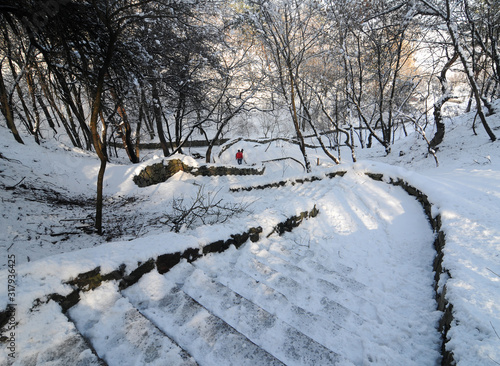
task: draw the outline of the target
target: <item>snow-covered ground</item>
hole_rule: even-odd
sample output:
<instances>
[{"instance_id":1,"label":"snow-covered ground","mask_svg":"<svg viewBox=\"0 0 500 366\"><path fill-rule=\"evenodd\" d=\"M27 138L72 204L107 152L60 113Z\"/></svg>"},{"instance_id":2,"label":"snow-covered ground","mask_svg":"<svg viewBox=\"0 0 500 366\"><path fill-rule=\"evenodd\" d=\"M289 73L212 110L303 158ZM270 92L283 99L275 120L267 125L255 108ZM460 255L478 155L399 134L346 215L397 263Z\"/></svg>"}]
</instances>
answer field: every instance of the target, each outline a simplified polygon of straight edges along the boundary
<instances>
[{"instance_id":1,"label":"snow-covered ground","mask_svg":"<svg viewBox=\"0 0 500 366\"><path fill-rule=\"evenodd\" d=\"M446 283L448 301L453 305L453 321L446 346L459 365L497 365L500 361L500 154L499 142L491 143L479 125L477 137L472 134L472 114L447 121L446 137L438 152L439 168L431 156L427 156L424 141L415 134L396 143L388 157L381 148L357 150L358 163L348 163L349 152L344 150L342 166L331 165L320 149L307 151L314 164L312 174L325 180L258 191L229 192L229 188L245 187L306 177L301 165L290 159L267 163L264 176L195 177L181 172L165 183L145 188L136 187L131 178L145 166L162 160L160 153L151 152L140 165L109 164L106 173L105 236L87 233L99 163L94 155L50 141L39 146L25 137L26 146L18 145L3 126L0 132L1 236L0 310L13 303L16 311L3 334L11 340L1 344L0 365L16 360L18 365L98 364L79 334L90 340L98 355L110 364L146 364L148 359L175 364L222 364L220 355L197 337L191 323L180 326L160 310L163 299L176 289L203 306L196 319L206 325L222 318L233 330L228 339L250 339L248 351L268 364L320 364L314 358L296 358L279 344L291 325L305 334L315 347L332 351L338 364L373 365L430 365L438 362L440 342L436 327L441 314L435 310L433 295L433 233L418 203L400 188L369 179L364 172L384 173L384 179L401 178L427 195L433 206L433 215L441 215L446 241L443 264L450 276L442 276L441 287ZM151 257L209 244L256 226L264 228L260 240L220 254L209 255L191 264L184 262L165 275L150 272L138 284L120 293L113 281L83 295L80 303L69 311L69 321L53 301L40 305L33 302L53 293L68 295L73 289L65 282L99 266L104 275L124 264L129 272ZM171 232L165 216L172 211L172 199L191 200L201 188L229 204L249 206L245 213L230 218L227 222ZM234 165L235 150L244 148L246 164L260 167L263 161L289 156L302 161L297 147L280 140L263 145L241 140L220 155L214 152L217 164ZM267 236L276 224L316 205L320 213L289 234ZM256 333L250 309L258 305L257 314L271 314L273 321L266 334ZM336 313L339 333L328 333L322 317L336 318L328 312L330 301L350 312ZM487 118L496 134L500 135L500 116L496 115ZM129 330L147 329L149 340L135 339ZM313 327L295 316L302 311L316 319ZM347 170L346 176L327 179L324 174L338 170ZM219 295L228 291L227 297L236 299L229 307ZM200 161L178 155L188 165L200 165ZM280 286L291 279L298 283L292 290ZM347 280L359 284L361 289L343 288ZM146 358L134 358L134 349L142 349ZM343 272L335 284L334 271ZM219 351L238 353L227 346ZM157 349L154 357L144 350ZM173 343L161 337L168 333ZM136 308L146 317L137 317ZM155 320L152 325L143 319Z\"/></svg>"}]
</instances>

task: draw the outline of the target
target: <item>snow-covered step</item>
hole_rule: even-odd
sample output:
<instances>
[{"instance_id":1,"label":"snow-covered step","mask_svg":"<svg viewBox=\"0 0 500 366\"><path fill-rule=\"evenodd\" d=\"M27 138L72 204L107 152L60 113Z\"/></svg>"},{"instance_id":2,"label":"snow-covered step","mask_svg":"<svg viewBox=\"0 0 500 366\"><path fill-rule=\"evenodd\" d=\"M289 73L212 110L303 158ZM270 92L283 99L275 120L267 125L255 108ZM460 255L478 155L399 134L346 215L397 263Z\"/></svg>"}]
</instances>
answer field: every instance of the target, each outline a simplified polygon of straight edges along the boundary
<instances>
[{"instance_id":1,"label":"snow-covered step","mask_svg":"<svg viewBox=\"0 0 500 366\"><path fill-rule=\"evenodd\" d=\"M235 292L258 305L271 313L281 315L286 309L296 317L302 317L306 327L313 323L312 318L319 322L318 329L327 327L330 334L338 332L342 327L335 323L335 319L329 318L324 323L322 313L313 313L296 304L293 297L288 297L278 289L270 286L266 283L267 279L262 277L258 279L244 271L244 266L236 265L226 262L228 266L220 267L220 260L212 261L210 257L207 257L192 263L193 266L202 270L207 276L229 288ZM324 294L332 295L335 291L333 298L344 298L342 290L330 283L319 279L316 285L317 289L322 290ZM267 269L260 267L274 276L278 283L286 288L287 284L295 290L303 286L292 279L281 277L279 273L268 268ZM363 299L354 299L359 303L364 303ZM272 284L273 280L268 283Z\"/></svg>"},{"instance_id":2,"label":"snow-covered step","mask_svg":"<svg viewBox=\"0 0 500 366\"><path fill-rule=\"evenodd\" d=\"M200 269L212 279L219 282L238 294L279 318L290 324L317 342L347 358L357 364L362 364L363 358L363 343L371 343L370 341L336 324L335 319L306 310L290 302L286 296L263 283L256 280L245 273L231 266L223 267L213 267L214 263L207 258L192 263L195 267ZM377 345L372 343L369 348L376 349Z\"/></svg>"},{"instance_id":3,"label":"snow-covered step","mask_svg":"<svg viewBox=\"0 0 500 366\"><path fill-rule=\"evenodd\" d=\"M56 303L52 301L42 305L30 313L29 321L25 322L24 316L14 329L15 347L10 349L3 342L0 352L0 365L24 366L29 365L77 365L100 366L105 364L92 351L74 325L62 312L61 307Z\"/></svg>"},{"instance_id":4,"label":"snow-covered step","mask_svg":"<svg viewBox=\"0 0 500 366\"><path fill-rule=\"evenodd\" d=\"M266 247L256 244L252 246L251 254L239 259L241 261L255 262L255 260L288 277L292 278L301 284L314 285L324 289L325 293L334 292L343 295L339 298L345 298L349 304L353 303L362 304L358 294L367 287L365 285L353 279L349 269L345 266L338 265L333 269L328 268L310 258L305 259L303 262L293 263L282 257L268 251ZM338 267L343 273L337 272ZM352 301L348 300L352 297Z\"/></svg>"},{"instance_id":5,"label":"snow-covered step","mask_svg":"<svg viewBox=\"0 0 500 366\"><path fill-rule=\"evenodd\" d=\"M328 268L310 258L306 258L303 262L294 263L284 256L278 255L268 250L267 246L263 246L258 243L253 245L250 251L252 256L280 272L290 275L295 278L300 275L301 280L310 280L310 273L314 273L313 278L321 278L326 281L333 283L339 287L354 293L367 287L350 276L352 269L337 263L336 268Z\"/></svg>"},{"instance_id":6,"label":"snow-covered step","mask_svg":"<svg viewBox=\"0 0 500 366\"><path fill-rule=\"evenodd\" d=\"M79 330L92 344L98 354L109 366L144 365L196 365L196 361L135 309L130 302L119 293L117 284L113 282L106 282L96 289L82 294L80 302L69 310L69 314Z\"/></svg>"},{"instance_id":7,"label":"snow-covered step","mask_svg":"<svg viewBox=\"0 0 500 366\"><path fill-rule=\"evenodd\" d=\"M265 248L255 252L254 248L259 247L259 243L253 243L240 249L231 248L225 252L214 257L209 255L193 263L196 267L200 267L211 277L216 276L222 283L227 284L224 280L226 278L230 280L233 276L225 273L227 268L236 267L258 282L263 281L276 291L280 292L280 286L286 286L293 291L300 289L304 290L298 294L302 299L308 297L308 293L316 290L315 297L319 293L333 300L356 314L366 313L372 314L376 306L360 296L360 290L366 287L362 284L349 278L349 268L345 266L341 268L347 271L346 275L341 275L312 260L306 259L307 263L297 266L270 254ZM258 271L256 272L254 266L248 266L248 262L257 264L264 273L268 273L272 278L273 282L265 282L269 280ZM189 272L178 276L181 280L189 276ZM277 263L282 266L276 270L272 266ZM278 282L278 286L272 287L274 282ZM228 264L221 269L221 263ZM327 299L323 299L324 304L329 303ZM190 271L190 269L184 267L184 271ZM269 268L266 268L266 263L270 263ZM350 291L343 288L354 289ZM261 264L256 263L261 260ZM284 275L288 273L288 278ZM249 254L250 250L254 252Z\"/></svg>"},{"instance_id":8,"label":"snow-covered step","mask_svg":"<svg viewBox=\"0 0 500 366\"><path fill-rule=\"evenodd\" d=\"M381 364L413 364L408 360L404 361L404 354L419 354L414 350L426 343L420 339L432 327L432 323L422 327L423 332L414 325L419 323L413 314L408 314L403 308L399 308L392 303L384 301L385 293L379 289L370 288L354 280L350 282L348 277L341 276L343 282L331 282L323 279L330 278L330 269L316 265L316 271L306 270L296 266L261 249L252 255L240 256L235 265L259 281L277 290L286 296L289 301L313 313L320 314L330 318L338 324L363 338L363 334L373 334L368 343L364 341L360 351L364 356L364 361L372 359L379 359ZM405 286L409 280L402 278L401 285ZM378 358L380 354L384 355L385 359ZM393 351L387 353L388 348Z\"/></svg>"},{"instance_id":9,"label":"snow-covered step","mask_svg":"<svg viewBox=\"0 0 500 366\"><path fill-rule=\"evenodd\" d=\"M344 357L312 339L293 326L285 322L275 315L267 311L251 301L241 296L222 284L211 279L201 269L196 269L186 280L182 288L188 294L201 304L268 352L288 365L335 365L339 364L346 365L351 364ZM297 312L301 310L296 307Z\"/></svg>"},{"instance_id":10,"label":"snow-covered step","mask_svg":"<svg viewBox=\"0 0 500 366\"><path fill-rule=\"evenodd\" d=\"M210 312L203 306L180 289L174 281L167 279L167 275L182 272L182 266L193 267L186 263L181 263L170 272L162 276L155 271L146 275L135 285L122 292L143 314L193 356L200 365L214 366L231 365L245 366L268 365L284 365L280 361L248 339L234 328Z\"/></svg>"},{"instance_id":11,"label":"snow-covered step","mask_svg":"<svg viewBox=\"0 0 500 366\"><path fill-rule=\"evenodd\" d=\"M244 298L250 301L272 314L283 319L293 319L292 324L296 325L300 325L299 329L305 329L314 334L316 330L325 331L332 335L342 331L342 328L329 320L318 315L310 312L292 303L284 294L262 282L256 280L244 272L232 267L219 268L218 274L211 266L207 265L206 261L201 260L193 263L194 266L202 271L215 282L218 282Z\"/></svg>"},{"instance_id":12,"label":"snow-covered step","mask_svg":"<svg viewBox=\"0 0 500 366\"><path fill-rule=\"evenodd\" d=\"M266 248L269 252L275 256L288 261L302 268L308 267L317 268L320 272L330 274L336 274L342 276L348 276L353 270L352 268L342 263L333 261L328 257L328 270L323 264L316 262L314 258L317 253L308 246L295 244L288 240L289 241L274 240L267 245Z\"/></svg>"},{"instance_id":13,"label":"snow-covered step","mask_svg":"<svg viewBox=\"0 0 500 366\"><path fill-rule=\"evenodd\" d=\"M250 259L238 261L238 267L256 280L263 283L285 295L289 301L313 313L322 314L329 317L337 324L356 333L359 325L363 323L363 319L358 315L348 308L335 301L335 294L331 293L335 287L330 288L330 292L318 292L318 285L311 286L312 282L303 282L298 273L288 272L286 275L278 271L259 260L250 258ZM317 282L313 277L310 281ZM332 285L327 283L323 283L323 285Z\"/></svg>"}]
</instances>

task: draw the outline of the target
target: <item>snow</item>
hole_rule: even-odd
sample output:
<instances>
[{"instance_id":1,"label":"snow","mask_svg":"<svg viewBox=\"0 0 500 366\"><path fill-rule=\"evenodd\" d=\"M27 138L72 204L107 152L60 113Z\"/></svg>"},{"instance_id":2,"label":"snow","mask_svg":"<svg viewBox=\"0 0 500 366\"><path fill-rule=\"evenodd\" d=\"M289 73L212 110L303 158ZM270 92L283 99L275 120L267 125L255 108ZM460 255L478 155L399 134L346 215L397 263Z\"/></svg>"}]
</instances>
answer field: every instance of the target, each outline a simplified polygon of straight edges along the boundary
<instances>
[{"instance_id":1,"label":"snow","mask_svg":"<svg viewBox=\"0 0 500 366\"><path fill-rule=\"evenodd\" d=\"M180 349L171 341L162 337L161 333L152 325L139 316L135 308L124 298L119 295L116 284L106 283L97 289L83 295L79 303L70 310L70 318L79 319L75 322L84 336L95 339L95 349L110 364L136 364L164 365L169 364L182 364L184 360L179 354ZM194 365L192 361L184 363ZM136 332L130 332L131 327Z\"/></svg>"},{"instance_id":2,"label":"snow","mask_svg":"<svg viewBox=\"0 0 500 366\"><path fill-rule=\"evenodd\" d=\"M446 286L446 297L453 306L453 318L446 345L458 365L497 365L500 361L500 171L499 143L491 143L480 127L476 136L472 134L473 113L446 121L446 136L437 153L439 168L416 132L396 143L387 157L383 148L357 149L358 163L347 162L348 150L343 151L343 163L336 167L317 149L308 149L314 176L324 179L306 184L292 184L293 180L307 176L300 164L291 159L265 163L264 176L195 177L181 171L165 183L139 189L131 180L144 166L163 161L160 152L150 152L140 164L130 165L116 160L108 165L105 176L105 229L109 234L102 237L84 232L92 207L99 162L93 154L51 140L38 145L25 135L25 146L16 143L6 128L0 126L0 196L2 203L0 250L0 310L12 303L8 295L15 294L15 324L9 324L14 332L16 359L9 357L8 343L1 343L0 365L15 360L15 364L98 364L97 357L86 348L84 338L91 339L96 353L110 365L155 363L191 364L195 361L179 349L184 349L200 364L224 364L224 354L233 353L239 364L245 364L251 355L267 364L312 364L316 353L343 365L429 365L438 363L441 342L436 328L442 313L436 310L433 289L434 234L417 200L388 182L399 177L428 196L434 216L440 214L446 241L439 292ZM36 299L46 301L48 294L68 295L74 289L65 282L99 266L104 275L124 264L128 273L150 258L206 245L257 226L264 228L259 241L219 254L211 254L191 264L184 261L163 276L154 271L144 276L137 285L121 292L113 280L81 295L81 300L65 316L57 303L35 304ZM222 224L201 226L174 234L165 223L165 215L171 211L173 198L192 199L200 187L217 193L224 202L249 205L249 211ZM242 139L220 154L214 150L215 165L235 165L234 154L243 147L247 166L262 167L262 161L290 157L302 162L298 147L281 140L262 145ZM288 234L267 236L277 223L317 205L319 213ZM310 344L315 354L303 349L294 354L279 342L295 331L292 325L302 331L295 338ZM283 180L290 182L278 188L230 193L229 188L263 185ZM165 313L164 299L174 295L182 305ZM173 316L188 310L197 316L185 324ZM498 136L500 116L492 115L487 120ZM202 165L199 161L183 155L175 156L191 166ZM338 170L347 171L344 177L326 178L325 174ZM373 181L365 173L383 173L383 182ZM140 329L146 329L150 338L133 337ZM233 350L246 339L247 353ZM15 288L7 288L11 274L15 274ZM217 343L208 335L220 334L221 342ZM7 261L15 256L15 266Z\"/></svg>"}]
</instances>

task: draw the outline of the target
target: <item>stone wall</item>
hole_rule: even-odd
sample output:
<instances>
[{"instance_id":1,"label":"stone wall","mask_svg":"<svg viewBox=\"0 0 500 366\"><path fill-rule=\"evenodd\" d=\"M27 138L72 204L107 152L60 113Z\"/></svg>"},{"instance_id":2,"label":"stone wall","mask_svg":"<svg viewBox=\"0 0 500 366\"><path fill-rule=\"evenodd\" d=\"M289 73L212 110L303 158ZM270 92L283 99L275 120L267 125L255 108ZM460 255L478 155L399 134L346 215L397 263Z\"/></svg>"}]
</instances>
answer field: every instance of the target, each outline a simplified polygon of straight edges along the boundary
<instances>
[{"instance_id":1,"label":"stone wall","mask_svg":"<svg viewBox=\"0 0 500 366\"><path fill-rule=\"evenodd\" d=\"M191 167L185 164L180 159L174 159L147 166L137 175L132 180L140 187L145 187L165 182L171 177L178 172L181 171L187 172L195 176L216 176L239 175L262 175L265 169L245 168L234 167L212 166L203 165L198 167Z\"/></svg>"},{"instance_id":2,"label":"stone wall","mask_svg":"<svg viewBox=\"0 0 500 366\"><path fill-rule=\"evenodd\" d=\"M271 183L264 185L251 186L247 187L235 188L231 188L230 191L233 192L247 191L256 190L261 190L271 188L276 188L284 186L288 184L293 186L297 184L302 184L322 180L323 178L315 176L313 176L306 178L302 179L288 180ZM338 171L326 174L326 177L331 179L337 176L343 177L346 173L346 171Z\"/></svg>"}]
</instances>

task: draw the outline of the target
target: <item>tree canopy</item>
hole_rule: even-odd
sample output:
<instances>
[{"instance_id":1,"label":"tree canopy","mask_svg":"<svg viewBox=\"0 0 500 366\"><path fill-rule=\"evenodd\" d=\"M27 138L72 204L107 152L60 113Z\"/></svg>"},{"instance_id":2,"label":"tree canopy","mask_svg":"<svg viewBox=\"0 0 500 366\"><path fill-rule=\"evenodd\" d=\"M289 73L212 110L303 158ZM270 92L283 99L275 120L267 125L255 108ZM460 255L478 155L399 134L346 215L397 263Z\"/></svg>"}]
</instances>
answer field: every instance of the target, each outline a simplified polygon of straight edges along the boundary
<instances>
[{"instance_id":1,"label":"tree canopy","mask_svg":"<svg viewBox=\"0 0 500 366\"><path fill-rule=\"evenodd\" d=\"M140 161L140 143L146 140L158 141L165 157L179 151L196 134L207 141L206 161L210 163L212 146L224 135L239 116L256 109L264 116L270 113L289 113L293 134L303 155L306 168L310 169L303 136L313 135L327 156L336 163L341 162L340 145L350 146L354 161L356 148L367 148L379 142L389 154L396 135L415 129L428 141L429 152L434 154L445 137L442 109L451 100L469 101L469 109L475 108L480 122L491 141L497 140L486 119L494 111L490 102L500 94L500 56L498 42L500 30L500 4L486 0L381 0L324 2L315 0L234 0L227 2L203 0L4 0L0 6L0 108L6 124L15 139L23 144L22 131L27 131L36 141L61 136L75 147L95 151L102 163L97 201L102 200L102 175L117 146L124 148L132 164ZM435 135L427 140L426 131Z\"/></svg>"}]
</instances>

